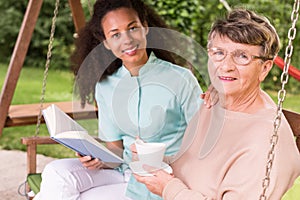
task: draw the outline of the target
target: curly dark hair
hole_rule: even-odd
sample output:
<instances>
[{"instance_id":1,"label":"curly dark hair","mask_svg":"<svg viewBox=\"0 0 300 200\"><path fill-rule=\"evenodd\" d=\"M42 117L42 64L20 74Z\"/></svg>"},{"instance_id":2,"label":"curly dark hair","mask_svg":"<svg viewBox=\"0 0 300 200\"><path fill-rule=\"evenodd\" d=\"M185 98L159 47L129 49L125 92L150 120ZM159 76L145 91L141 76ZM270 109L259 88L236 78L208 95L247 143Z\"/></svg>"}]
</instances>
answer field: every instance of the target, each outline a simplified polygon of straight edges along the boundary
<instances>
[{"instance_id":1,"label":"curly dark hair","mask_svg":"<svg viewBox=\"0 0 300 200\"><path fill-rule=\"evenodd\" d=\"M89 63L88 67L85 66L84 72L77 73L84 62L86 57L106 39L103 30L101 23L102 19L109 12L121 8L128 8L132 9L137 13L142 24L147 23L148 27L152 27L169 28L159 15L155 11L140 0L97 0L94 6L94 10L91 19L87 22L85 26L79 33L79 37L75 43L76 48L71 57L71 67L76 77L77 91L80 97L82 106L84 106L86 102L90 102L94 101L95 86L98 81L102 81L109 75L113 74L116 70L122 66L122 61L114 56L110 50L101 50L101 56L96 56L97 61L93 64ZM147 53L154 52L157 57L170 62L175 63L174 55L171 53L164 50L147 48ZM152 37L151 34L147 34L147 41ZM113 61L107 64L108 60ZM95 76L98 78L89 78Z\"/></svg>"}]
</instances>

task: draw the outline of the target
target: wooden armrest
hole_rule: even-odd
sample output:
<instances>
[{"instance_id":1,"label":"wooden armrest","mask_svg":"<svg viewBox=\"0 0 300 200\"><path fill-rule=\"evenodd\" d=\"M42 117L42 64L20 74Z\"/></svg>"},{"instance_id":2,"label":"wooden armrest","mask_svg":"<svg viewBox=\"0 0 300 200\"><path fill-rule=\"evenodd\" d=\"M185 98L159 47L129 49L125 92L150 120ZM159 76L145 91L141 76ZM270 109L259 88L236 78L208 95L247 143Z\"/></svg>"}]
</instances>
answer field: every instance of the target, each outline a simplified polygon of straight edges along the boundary
<instances>
[{"instance_id":1,"label":"wooden armrest","mask_svg":"<svg viewBox=\"0 0 300 200\"><path fill-rule=\"evenodd\" d=\"M23 144L28 146L29 145L47 144L57 144L57 142L53 140L48 136L42 136L44 137L38 136L35 136L31 137L25 137L21 138L22 145Z\"/></svg>"},{"instance_id":2,"label":"wooden armrest","mask_svg":"<svg viewBox=\"0 0 300 200\"><path fill-rule=\"evenodd\" d=\"M35 136L31 137L25 137L21 138L21 143L27 146L27 174L36 173L36 167L37 163L36 161L37 149L37 145L40 144L57 144L57 142L46 136L42 137L38 136Z\"/></svg>"},{"instance_id":3,"label":"wooden armrest","mask_svg":"<svg viewBox=\"0 0 300 200\"><path fill-rule=\"evenodd\" d=\"M21 138L21 143L27 146L27 172L28 174L32 173L36 173L36 166L37 162L36 161L37 149L37 145L48 144L58 144L57 142L53 140L48 136L34 136L32 137L25 137ZM94 138L99 142L104 142L97 137Z\"/></svg>"},{"instance_id":4,"label":"wooden armrest","mask_svg":"<svg viewBox=\"0 0 300 200\"><path fill-rule=\"evenodd\" d=\"M292 111L286 110L284 108L283 112L285 116L286 117L288 122L290 125L295 137L296 137L296 143L300 153L300 114Z\"/></svg>"},{"instance_id":5,"label":"wooden armrest","mask_svg":"<svg viewBox=\"0 0 300 200\"><path fill-rule=\"evenodd\" d=\"M292 129L294 134L296 137L300 137L300 114L292 111L286 110L284 108L283 112L286 118Z\"/></svg>"}]
</instances>

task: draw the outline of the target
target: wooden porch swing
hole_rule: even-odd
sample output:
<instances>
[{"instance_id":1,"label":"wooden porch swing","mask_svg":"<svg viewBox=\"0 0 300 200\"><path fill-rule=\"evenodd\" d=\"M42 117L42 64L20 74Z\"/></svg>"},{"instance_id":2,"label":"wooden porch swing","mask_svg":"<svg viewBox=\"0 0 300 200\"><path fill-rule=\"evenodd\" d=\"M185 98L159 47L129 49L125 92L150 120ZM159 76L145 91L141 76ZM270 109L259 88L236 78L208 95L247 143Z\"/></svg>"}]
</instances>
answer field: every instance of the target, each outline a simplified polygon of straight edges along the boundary
<instances>
[{"instance_id":1,"label":"wooden porch swing","mask_svg":"<svg viewBox=\"0 0 300 200\"><path fill-rule=\"evenodd\" d=\"M41 116L41 111L43 106L46 107L51 104L55 104L71 117L76 116L76 119L91 119L97 117L97 108L92 105L86 105L85 108L74 107L73 102L61 102L43 103L16 105L11 105L12 99L22 67L24 62L34 29L43 1L44 0L29 0L27 7L19 33L10 62L4 83L1 91L0 102L0 138L4 127L12 127L17 126L32 125L45 122ZM38 144L55 144L55 142L48 137L32 136L33 137L22 138L21 143L27 146L27 174L32 174L36 173L36 152ZM71 11L76 32L78 33L81 28L85 26L85 18L82 6L80 0L68 0ZM59 0L56 0L56 9L58 8ZM54 28L55 20L51 27ZM56 14L54 10L54 16Z\"/></svg>"},{"instance_id":2,"label":"wooden porch swing","mask_svg":"<svg viewBox=\"0 0 300 200\"><path fill-rule=\"evenodd\" d=\"M1 92L0 105L0 116L8 116L6 117L0 117L0 137L4 127L20 126L29 125L40 123L44 123L42 119L39 123L39 118L41 110L41 104L17 105L11 105L10 106L17 82L29 45L36 21L43 1L41 0L29 0L27 8L15 47L4 84ZM38 137L34 136L32 137L22 138L21 143L27 146L27 174L32 174L36 173L36 155L37 145L42 144L55 144L57 143L48 137ZM95 118L97 110L94 106L87 105L85 109L74 109L71 102L54 102L59 107L66 113L72 117L76 115L76 119L86 119ZM82 6L80 0L68 0L72 12L74 24L77 32L85 25L85 19ZM289 123L292 129L296 139L297 146L300 153L300 114L283 109L282 111ZM45 103L45 107L53 103Z\"/></svg>"}]
</instances>

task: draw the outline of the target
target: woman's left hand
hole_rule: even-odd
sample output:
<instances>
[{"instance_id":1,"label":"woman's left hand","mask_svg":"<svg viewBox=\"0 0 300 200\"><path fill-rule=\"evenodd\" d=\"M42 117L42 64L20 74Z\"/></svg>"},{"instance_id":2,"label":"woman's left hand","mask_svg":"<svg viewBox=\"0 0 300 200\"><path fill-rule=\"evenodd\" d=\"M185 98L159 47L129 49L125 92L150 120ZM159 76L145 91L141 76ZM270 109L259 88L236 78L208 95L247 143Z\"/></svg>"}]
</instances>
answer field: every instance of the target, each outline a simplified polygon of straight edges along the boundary
<instances>
[{"instance_id":1,"label":"woman's left hand","mask_svg":"<svg viewBox=\"0 0 300 200\"><path fill-rule=\"evenodd\" d=\"M154 175L152 176L140 176L136 174L134 174L134 176L138 182L145 184L149 191L160 196L162 196L163 191L168 182L173 178L174 178L174 176L173 174L169 174L163 170L162 169L153 171L153 168L150 173ZM147 171L147 168L150 169L150 167L144 166L144 167ZM149 169L148 171L150 171Z\"/></svg>"}]
</instances>

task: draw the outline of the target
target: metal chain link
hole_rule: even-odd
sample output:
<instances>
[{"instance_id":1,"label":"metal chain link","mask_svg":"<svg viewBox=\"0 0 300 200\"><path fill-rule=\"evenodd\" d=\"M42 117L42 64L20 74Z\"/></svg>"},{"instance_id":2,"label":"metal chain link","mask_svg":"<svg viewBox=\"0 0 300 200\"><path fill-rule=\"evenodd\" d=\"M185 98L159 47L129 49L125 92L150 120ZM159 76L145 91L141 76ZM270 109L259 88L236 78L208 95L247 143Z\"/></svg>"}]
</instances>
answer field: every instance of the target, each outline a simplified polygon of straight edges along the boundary
<instances>
[{"instance_id":1,"label":"metal chain link","mask_svg":"<svg viewBox=\"0 0 300 200\"><path fill-rule=\"evenodd\" d=\"M231 11L232 10L227 1L225 0L219 0L221 4L222 3L223 4L227 11Z\"/></svg>"},{"instance_id":2,"label":"metal chain link","mask_svg":"<svg viewBox=\"0 0 300 200\"><path fill-rule=\"evenodd\" d=\"M88 7L90 15L91 17L93 14L93 8L91 2L91 0L86 1L88 2Z\"/></svg>"},{"instance_id":3,"label":"metal chain link","mask_svg":"<svg viewBox=\"0 0 300 200\"><path fill-rule=\"evenodd\" d=\"M39 114L38 116L35 134L36 137L39 134L41 121L43 105L44 103L46 87L48 74L48 70L49 70L52 53L53 44L55 31L57 16L58 14L59 2L60 4L59 0L56 0L55 6L54 15L52 19L51 31L50 34L48 47L47 58L46 60L44 73L42 89L41 94L40 103Z\"/></svg>"},{"instance_id":4,"label":"metal chain link","mask_svg":"<svg viewBox=\"0 0 300 200\"><path fill-rule=\"evenodd\" d=\"M291 57L293 52L293 47L292 43L295 38L296 34L296 24L298 19L299 11L299 6L300 0L296 0L294 1L293 10L291 16L292 25L288 32L288 40L289 38L288 46L286 47L284 63L284 67L283 71L281 75L281 80L282 86L280 90L278 92L278 100L276 118L275 116L273 127L274 125L274 130L273 135L272 135L270 140L271 146L269 152L268 152L265 176L262 183L262 189L263 189L259 199L261 200L265 200L267 199L266 192L270 184L270 178L271 170L273 165L275 154L275 147L277 143L279 138L278 131L281 123L282 109L283 102L286 96L285 84L287 84L289 76L288 72L291 61Z\"/></svg>"}]
</instances>

